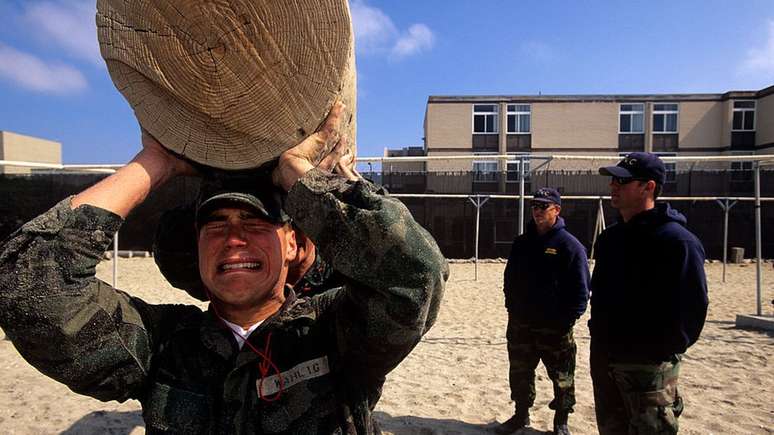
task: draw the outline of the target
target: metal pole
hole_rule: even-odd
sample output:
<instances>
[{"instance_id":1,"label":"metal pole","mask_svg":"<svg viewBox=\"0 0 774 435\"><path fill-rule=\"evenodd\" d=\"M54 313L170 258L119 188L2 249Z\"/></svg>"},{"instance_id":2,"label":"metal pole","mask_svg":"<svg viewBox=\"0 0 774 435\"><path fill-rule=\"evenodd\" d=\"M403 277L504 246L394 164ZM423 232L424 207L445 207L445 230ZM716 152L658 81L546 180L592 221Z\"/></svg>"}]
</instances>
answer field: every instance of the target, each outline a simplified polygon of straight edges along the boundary
<instances>
[{"instance_id":1,"label":"metal pole","mask_svg":"<svg viewBox=\"0 0 774 435\"><path fill-rule=\"evenodd\" d=\"M756 282L757 290L756 295L757 315L762 315L761 295L762 283L762 231L761 227L760 174L760 162L755 162L754 171L755 206L756 245L756 255L757 259L756 268Z\"/></svg>"},{"instance_id":2,"label":"metal pole","mask_svg":"<svg viewBox=\"0 0 774 435\"><path fill-rule=\"evenodd\" d=\"M722 203L718 198L716 201L723 210L724 212L724 220L723 253L723 257L722 282L725 283L726 281L727 256L728 250L728 225L730 209L738 202L736 201L729 203L729 198L725 198Z\"/></svg>"},{"instance_id":3,"label":"metal pole","mask_svg":"<svg viewBox=\"0 0 774 435\"><path fill-rule=\"evenodd\" d=\"M113 244L113 275L112 284L113 288L117 288L118 260L118 231L116 231L114 235Z\"/></svg>"},{"instance_id":4,"label":"metal pole","mask_svg":"<svg viewBox=\"0 0 774 435\"><path fill-rule=\"evenodd\" d=\"M604 215L603 198L600 197L599 202L599 212L598 210L600 221L600 233L606 229L606 225Z\"/></svg>"},{"instance_id":5,"label":"metal pole","mask_svg":"<svg viewBox=\"0 0 774 435\"><path fill-rule=\"evenodd\" d=\"M478 281L478 269L479 247L479 243L480 221L480 208L481 206L479 197L476 198L477 203L476 208L476 220L475 243L475 280Z\"/></svg>"},{"instance_id":6,"label":"metal pole","mask_svg":"<svg viewBox=\"0 0 774 435\"><path fill-rule=\"evenodd\" d=\"M475 233L474 256L474 274L476 282L478 278L478 252L479 232L480 210L480 205L478 201L478 194L476 197L476 201L474 201L472 197L468 197L469 201L476 207L476 218Z\"/></svg>"},{"instance_id":7,"label":"metal pole","mask_svg":"<svg viewBox=\"0 0 774 435\"><path fill-rule=\"evenodd\" d=\"M723 207L724 213L724 225L723 248L723 258L722 281L724 283L726 283L727 254L728 248L728 229L729 211L729 207L728 197L725 200L725 206Z\"/></svg>"},{"instance_id":8,"label":"metal pole","mask_svg":"<svg viewBox=\"0 0 774 435\"><path fill-rule=\"evenodd\" d=\"M598 201L598 211L595 226L592 242L590 257L591 259L595 259L595 248L596 242L598 237L606 228L604 217L603 198L601 196Z\"/></svg>"},{"instance_id":9,"label":"metal pole","mask_svg":"<svg viewBox=\"0 0 774 435\"><path fill-rule=\"evenodd\" d=\"M489 198L487 197L482 201L480 195L475 195L476 200L474 201L472 197L468 198L473 204L476 208L476 217L475 240L475 244L474 249L475 253L474 262L474 270L475 280L478 281L478 270L479 248L479 240L480 218L480 209L483 205Z\"/></svg>"},{"instance_id":10,"label":"metal pole","mask_svg":"<svg viewBox=\"0 0 774 435\"><path fill-rule=\"evenodd\" d=\"M524 168L524 159L522 156L519 161L519 207L518 226L518 234L520 235L524 233L524 183L525 179Z\"/></svg>"}]
</instances>

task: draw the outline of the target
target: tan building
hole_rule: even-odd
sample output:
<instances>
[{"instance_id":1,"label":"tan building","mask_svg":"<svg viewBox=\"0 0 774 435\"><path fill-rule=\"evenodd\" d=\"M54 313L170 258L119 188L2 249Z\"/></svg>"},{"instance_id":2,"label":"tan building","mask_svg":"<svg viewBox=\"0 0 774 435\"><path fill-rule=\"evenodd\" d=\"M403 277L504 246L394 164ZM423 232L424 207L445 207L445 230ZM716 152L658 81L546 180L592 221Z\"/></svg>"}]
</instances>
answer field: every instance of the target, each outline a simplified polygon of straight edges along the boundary
<instances>
[{"instance_id":1,"label":"tan building","mask_svg":"<svg viewBox=\"0 0 774 435\"><path fill-rule=\"evenodd\" d=\"M20 161L38 163L43 163L62 164L61 143L19 134L6 131L0 131L0 160L13 161ZM27 167L0 165L0 174L28 174L34 170Z\"/></svg>"},{"instance_id":2,"label":"tan building","mask_svg":"<svg viewBox=\"0 0 774 435\"><path fill-rule=\"evenodd\" d=\"M426 187L426 162L415 162L387 161L382 164L382 172L383 176L382 183L388 183L396 189L407 189L424 191ZM425 155L424 148L420 146L412 146L399 149L384 149L384 157L420 157Z\"/></svg>"},{"instance_id":3,"label":"tan building","mask_svg":"<svg viewBox=\"0 0 774 435\"><path fill-rule=\"evenodd\" d=\"M425 172L426 168L425 162L411 162L389 161L384 164L384 170L388 172L399 172L404 173L421 172ZM384 157L420 157L426 155L422 146L412 146L399 149L389 149L385 148L384 153Z\"/></svg>"},{"instance_id":4,"label":"tan building","mask_svg":"<svg viewBox=\"0 0 774 435\"><path fill-rule=\"evenodd\" d=\"M428 172L469 171L484 173L506 170L511 173L518 171L518 155L585 154L617 154L635 151L648 151L669 155L774 153L774 85L758 91L733 91L721 94L502 96L429 96L424 122L426 155L431 156L470 154L507 154L515 156L507 161L428 161ZM552 162L551 169L582 169L583 163L576 161ZM533 158L533 168L538 164Z\"/></svg>"}]
</instances>

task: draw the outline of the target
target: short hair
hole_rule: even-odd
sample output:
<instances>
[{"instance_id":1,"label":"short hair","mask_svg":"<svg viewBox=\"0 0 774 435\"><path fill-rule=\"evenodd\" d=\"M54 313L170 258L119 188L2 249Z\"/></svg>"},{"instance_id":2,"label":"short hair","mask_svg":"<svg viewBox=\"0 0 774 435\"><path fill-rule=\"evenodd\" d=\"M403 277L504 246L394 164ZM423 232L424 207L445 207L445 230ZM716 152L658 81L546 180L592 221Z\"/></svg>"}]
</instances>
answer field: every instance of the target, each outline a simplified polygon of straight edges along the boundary
<instances>
[{"instance_id":1,"label":"short hair","mask_svg":"<svg viewBox=\"0 0 774 435\"><path fill-rule=\"evenodd\" d=\"M643 180L639 183L646 183L649 181L654 181L655 185L653 193L653 199L655 202L660 195L661 195L663 187L663 185L654 180Z\"/></svg>"}]
</instances>

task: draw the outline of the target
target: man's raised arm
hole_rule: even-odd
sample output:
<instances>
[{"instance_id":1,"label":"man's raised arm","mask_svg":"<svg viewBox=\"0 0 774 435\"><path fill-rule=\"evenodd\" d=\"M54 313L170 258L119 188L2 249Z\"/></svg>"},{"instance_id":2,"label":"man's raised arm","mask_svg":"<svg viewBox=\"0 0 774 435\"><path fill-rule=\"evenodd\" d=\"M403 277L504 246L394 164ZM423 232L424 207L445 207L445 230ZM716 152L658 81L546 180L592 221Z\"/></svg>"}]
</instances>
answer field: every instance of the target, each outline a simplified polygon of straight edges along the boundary
<instances>
[{"instance_id":1,"label":"man's raised arm","mask_svg":"<svg viewBox=\"0 0 774 435\"><path fill-rule=\"evenodd\" d=\"M172 178L178 175L195 175L195 169L188 163L173 155L143 129L142 134L143 149L126 165L110 176L73 197L70 206L74 209L82 205L91 205L111 212L125 219L129 212L144 201L150 192Z\"/></svg>"},{"instance_id":2,"label":"man's raised arm","mask_svg":"<svg viewBox=\"0 0 774 435\"><path fill-rule=\"evenodd\" d=\"M336 330L337 346L349 373L366 381L380 378L396 366L412 349L435 321L448 273L448 266L432 236L417 223L402 203L371 183L358 179L351 167L351 157L344 142L339 141L335 133L341 108L336 107L321 131L294 149L281 156L274 178L277 185L289 190L286 209L296 223L314 242L322 254L348 280L344 290L323 295L312 301L318 305L319 315L330 319ZM315 146L320 153L333 149L316 168L311 164Z\"/></svg>"},{"instance_id":3,"label":"man's raised arm","mask_svg":"<svg viewBox=\"0 0 774 435\"><path fill-rule=\"evenodd\" d=\"M45 213L22 226L0 245L0 325L25 359L43 373L65 384L76 392L104 400L123 400L135 396L145 379L152 352L153 328L162 330L165 317L155 308L112 288L95 278L95 268L126 215L147 196L150 191L178 173L192 173L192 168L165 151L152 138L145 136L143 140L144 148L130 163L102 181L72 198L67 198Z\"/></svg>"}]
</instances>

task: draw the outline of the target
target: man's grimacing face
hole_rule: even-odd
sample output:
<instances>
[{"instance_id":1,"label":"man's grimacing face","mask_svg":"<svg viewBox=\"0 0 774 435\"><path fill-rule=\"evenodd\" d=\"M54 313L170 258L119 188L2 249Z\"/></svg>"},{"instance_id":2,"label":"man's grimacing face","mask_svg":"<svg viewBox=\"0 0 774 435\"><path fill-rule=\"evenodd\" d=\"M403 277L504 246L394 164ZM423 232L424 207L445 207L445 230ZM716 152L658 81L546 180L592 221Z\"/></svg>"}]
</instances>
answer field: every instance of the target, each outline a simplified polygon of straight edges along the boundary
<instances>
[{"instance_id":1,"label":"man's grimacing face","mask_svg":"<svg viewBox=\"0 0 774 435\"><path fill-rule=\"evenodd\" d=\"M199 268L202 281L211 293L211 297L222 303L236 308L245 309L259 307L268 300L282 295L287 274L288 264L296 257L296 247L295 234L290 225L275 224L260 217L249 207L229 206L212 211L199 226L198 241Z\"/></svg>"}]
</instances>

